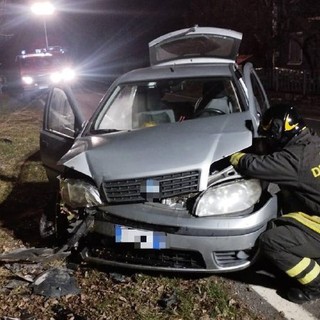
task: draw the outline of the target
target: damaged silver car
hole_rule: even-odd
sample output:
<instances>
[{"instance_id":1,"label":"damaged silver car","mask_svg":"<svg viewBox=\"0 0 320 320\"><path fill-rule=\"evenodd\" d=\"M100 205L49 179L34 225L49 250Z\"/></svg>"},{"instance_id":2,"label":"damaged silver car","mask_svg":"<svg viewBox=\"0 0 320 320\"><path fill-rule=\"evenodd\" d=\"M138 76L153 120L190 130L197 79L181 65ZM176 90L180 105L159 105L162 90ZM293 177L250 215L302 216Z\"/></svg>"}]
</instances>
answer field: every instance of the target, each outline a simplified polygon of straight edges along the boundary
<instances>
[{"instance_id":1,"label":"damaged silver car","mask_svg":"<svg viewBox=\"0 0 320 320\"><path fill-rule=\"evenodd\" d=\"M196 27L172 32L149 43L150 67L131 71L117 79L110 87L92 116L87 122L69 88L52 87L45 107L43 128L41 132L40 143L42 160L51 181L59 181L59 193L54 217L45 217L41 227L42 234L53 233L59 237L63 234L72 239L72 246L76 246L84 260L119 267L127 267L144 270L207 272L211 273L241 270L251 265L258 256L257 238L267 227L268 222L278 214L277 195L270 191L270 185L241 176L229 165L230 154L242 150L258 151L259 142L258 128L260 117L269 106L267 96L251 63L247 63L240 69L236 63L237 56L242 34L231 30L203 27Z\"/></svg>"}]
</instances>

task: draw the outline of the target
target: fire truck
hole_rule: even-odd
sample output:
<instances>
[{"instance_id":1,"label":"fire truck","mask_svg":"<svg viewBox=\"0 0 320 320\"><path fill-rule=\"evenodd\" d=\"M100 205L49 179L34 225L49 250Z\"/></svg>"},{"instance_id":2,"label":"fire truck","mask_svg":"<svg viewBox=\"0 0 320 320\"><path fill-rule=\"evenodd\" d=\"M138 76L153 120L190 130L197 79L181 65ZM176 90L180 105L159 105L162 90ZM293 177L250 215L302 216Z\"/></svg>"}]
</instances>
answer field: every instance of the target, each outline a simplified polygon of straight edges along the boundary
<instances>
[{"instance_id":1,"label":"fire truck","mask_svg":"<svg viewBox=\"0 0 320 320\"><path fill-rule=\"evenodd\" d=\"M74 80L75 74L71 64L71 62L63 48L57 47L50 47L49 50L36 50L35 53L28 53L23 52L16 57L16 63L19 74L19 80L21 88L24 92L28 91L28 92L32 91L47 90L53 82L56 84L62 82L69 82Z\"/></svg>"},{"instance_id":2,"label":"fire truck","mask_svg":"<svg viewBox=\"0 0 320 320\"><path fill-rule=\"evenodd\" d=\"M14 65L7 81L7 85L15 92L22 93L24 97L28 97L36 95L41 92L48 90L52 84L55 84L65 82L72 82L75 78L75 73L70 58L65 49L55 46L57 47L49 47L48 50L42 49L37 49L33 52L28 52L23 51L18 55L16 56Z\"/></svg>"}]
</instances>

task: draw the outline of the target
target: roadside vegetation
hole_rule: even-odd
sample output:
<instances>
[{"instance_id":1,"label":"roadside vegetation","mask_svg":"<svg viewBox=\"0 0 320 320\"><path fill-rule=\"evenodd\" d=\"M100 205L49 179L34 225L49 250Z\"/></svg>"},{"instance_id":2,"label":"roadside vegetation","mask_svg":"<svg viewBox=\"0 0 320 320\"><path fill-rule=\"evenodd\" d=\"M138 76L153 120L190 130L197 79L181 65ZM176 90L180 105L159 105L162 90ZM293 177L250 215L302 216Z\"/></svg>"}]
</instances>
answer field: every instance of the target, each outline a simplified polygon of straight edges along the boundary
<instances>
[{"instance_id":1,"label":"roadside vegetation","mask_svg":"<svg viewBox=\"0 0 320 320\"><path fill-rule=\"evenodd\" d=\"M70 319L128 319L154 320L167 319L205 320L214 319L239 319L243 320L266 319L261 315L255 314L250 308L250 300L247 304L240 303L234 288L229 280L218 276L194 276L188 279L184 276L137 273L122 273L117 270L108 270L83 264L71 264L66 261L54 261L49 264L17 263L8 263L0 262L0 319ZM39 150L39 131L41 127L43 104L37 100L28 104L13 100L6 96L0 96L0 254L19 248L40 247L44 245L38 234L38 224L41 213L46 203L50 190L40 159ZM23 281L33 277L53 266L58 268L66 266L72 268L80 293L76 295L67 295L60 297L47 297L35 294L29 281Z\"/></svg>"}]
</instances>

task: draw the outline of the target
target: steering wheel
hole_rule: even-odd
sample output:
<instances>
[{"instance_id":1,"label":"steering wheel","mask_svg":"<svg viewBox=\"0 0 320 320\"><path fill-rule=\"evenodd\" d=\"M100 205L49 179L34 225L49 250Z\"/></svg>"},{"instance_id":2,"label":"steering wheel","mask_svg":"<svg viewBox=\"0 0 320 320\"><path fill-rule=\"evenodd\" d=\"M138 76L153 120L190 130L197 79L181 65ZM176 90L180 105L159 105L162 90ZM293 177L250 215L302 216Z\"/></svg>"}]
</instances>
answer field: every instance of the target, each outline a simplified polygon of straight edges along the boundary
<instances>
[{"instance_id":1,"label":"steering wheel","mask_svg":"<svg viewBox=\"0 0 320 320\"><path fill-rule=\"evenodd\" d=\"M226 114L226 113L219 109L211 108L207 108L209 109L204 109L199 111L196 115L196 117L206 117L216 115L221 115Z\"/></svg>"}]
</instances>

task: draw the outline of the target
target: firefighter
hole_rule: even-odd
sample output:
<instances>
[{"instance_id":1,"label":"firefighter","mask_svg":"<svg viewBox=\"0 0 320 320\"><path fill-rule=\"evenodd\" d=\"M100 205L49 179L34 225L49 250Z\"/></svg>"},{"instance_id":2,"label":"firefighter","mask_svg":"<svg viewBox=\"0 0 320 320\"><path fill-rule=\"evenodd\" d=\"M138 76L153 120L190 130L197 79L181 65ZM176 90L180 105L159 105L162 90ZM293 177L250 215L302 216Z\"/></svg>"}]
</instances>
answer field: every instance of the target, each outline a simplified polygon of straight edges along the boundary
<instances>
[{"instance_id":1,"label":"firefighter","mask_svg":"<svg viewBox=\"0 0 320 320\"><path fill-rule=\"evenodd\" d=\"M287 290L287 299L298 304L320 298L320 137L306 126L302 118L294 107L282 104L269 108L263 116L259 130L272 144L271 152L264 155L259 155L248 153L234 153L229 160L236 170L244 175L279 184L280 193L288 207L283 206L283 214L272 222L273 227L264 232L259 239L262 254L286 274L294 280Z\"/></svg>"}]
</instances>

